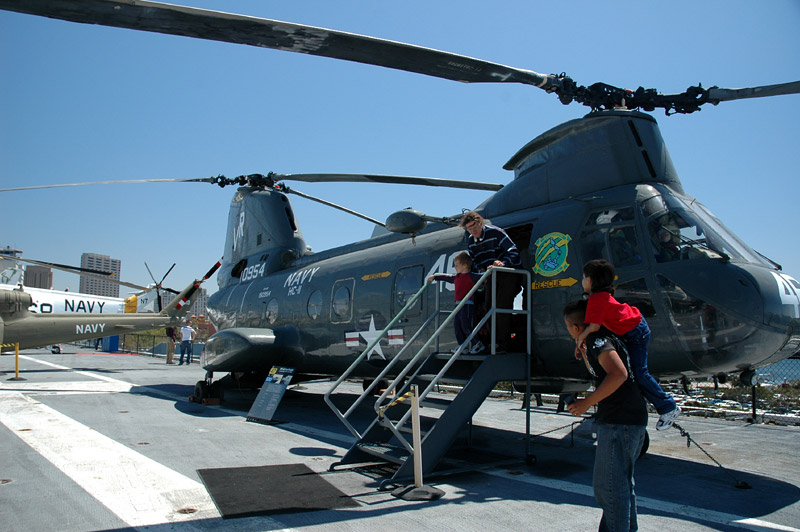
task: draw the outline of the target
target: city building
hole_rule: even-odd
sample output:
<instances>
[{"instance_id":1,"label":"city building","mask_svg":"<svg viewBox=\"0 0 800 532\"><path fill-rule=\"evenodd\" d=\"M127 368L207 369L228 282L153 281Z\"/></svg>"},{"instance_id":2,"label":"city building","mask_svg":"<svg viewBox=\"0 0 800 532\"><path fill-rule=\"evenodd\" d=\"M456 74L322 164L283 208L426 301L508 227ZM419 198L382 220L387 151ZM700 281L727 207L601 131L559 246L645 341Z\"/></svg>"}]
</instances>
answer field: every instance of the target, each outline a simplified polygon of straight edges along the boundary
<instances>
[{"instance_id":1,"label":"city building","mask_svg":"<svg viewBox=\"0 0 800 532\"><path fill-rule=\"evenodd\" d=\"M115 279L120 279L121 265L121 261L117 259L113 259L106 255L91 253L83 253L81 256L81 268L85 268L97 270L103 272L113 273ZM120 292L119 285L115 283L87 276L81 275L80 279L79 292L87 294L97 295L109 297L120 297Z\"/></svg>"}]
</instances>

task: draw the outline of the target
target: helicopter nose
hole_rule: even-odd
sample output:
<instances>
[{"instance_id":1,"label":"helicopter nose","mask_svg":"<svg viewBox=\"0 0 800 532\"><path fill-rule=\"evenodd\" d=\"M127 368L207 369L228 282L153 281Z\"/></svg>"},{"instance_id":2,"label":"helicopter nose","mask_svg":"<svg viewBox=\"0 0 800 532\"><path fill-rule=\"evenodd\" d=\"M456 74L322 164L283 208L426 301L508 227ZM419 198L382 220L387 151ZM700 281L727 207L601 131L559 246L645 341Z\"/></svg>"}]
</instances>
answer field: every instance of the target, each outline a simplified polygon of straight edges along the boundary
<instances>
[{"instance_id":1,"label":"helicopter nose","mask_svg":"<svg viewBox=\"0 0 800 532\"><path fill-rule=\"evenodd\" d=\"M790 276L778 271L757 265L715 262L704 264L704 268L678 268L660 271L659 275L661 291L667 300L669 313L678 342L685 348L692 363L704 374L725 373L758 367L781 360L795 353L800 345L800 284Z\"/></svg>"},{"instance_id":2,"label":"helicopter nose","mask_svg":"<svg viewBox=\"0 0 800 532\"><path fill-rule=\"evenodd\" d=\"M800 349L800 283L793 277L778 270L754 267L747 269L757 283L763 302L763 320L766 327L786 336L785 344L764 363L781 360L787 356L794 354Z\"/></svg>"},{"instance_id":3,"label":"helicopter nose","mask_svg":"<svg viewBox=\"0 0 800 532\"><path fill-rule=\"evenodd\" d=\"M772 286L768 279L765 284L767 285L766 293L764 297L765 301L765 323L769 325L782 326L800 319L800 283L788 274L774 270L770 270Z\"/></svg>"}]
</instances>

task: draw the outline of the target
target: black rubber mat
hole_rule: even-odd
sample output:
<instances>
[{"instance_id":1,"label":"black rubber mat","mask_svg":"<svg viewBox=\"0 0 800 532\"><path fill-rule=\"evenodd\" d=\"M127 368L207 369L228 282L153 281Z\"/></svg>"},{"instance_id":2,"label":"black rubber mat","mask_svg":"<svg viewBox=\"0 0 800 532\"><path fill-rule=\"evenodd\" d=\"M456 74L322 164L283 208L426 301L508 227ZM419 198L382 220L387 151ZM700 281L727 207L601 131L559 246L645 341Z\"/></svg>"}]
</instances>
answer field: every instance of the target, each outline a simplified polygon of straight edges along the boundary
<instances>
[{"instance_id":1,"label":"black rubber mat","mask_svg":"<svg viewBox=\"0 0 800 532\"><path fill-rule=\"evenodd\" d=\"M302 512L358 506L358 503L332 485L318 474L303 464L288 464L267 466L209 469L199 469L198 473L215 503L223 518Z\"/></svg>"}]
</instances>

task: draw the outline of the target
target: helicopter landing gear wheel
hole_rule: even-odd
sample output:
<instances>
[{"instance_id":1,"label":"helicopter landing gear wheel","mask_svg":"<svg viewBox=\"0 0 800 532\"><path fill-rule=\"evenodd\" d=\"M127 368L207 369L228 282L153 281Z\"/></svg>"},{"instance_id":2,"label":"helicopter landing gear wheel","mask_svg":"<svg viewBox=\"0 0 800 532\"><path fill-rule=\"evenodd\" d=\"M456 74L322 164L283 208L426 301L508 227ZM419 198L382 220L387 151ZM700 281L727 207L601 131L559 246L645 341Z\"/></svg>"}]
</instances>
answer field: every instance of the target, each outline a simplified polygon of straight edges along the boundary
<instances>
[{"instance_id":1,"label":"helicopter landing gear wheel","mask_svg":"<svg viewBox=\"0 0 800 532\"><path fill-rule=\"evenodd\" d=\"M758 384L758 380L756 371L752 369L744 370L740 375L740 380L743 386L749 387L753 387Z\"/></svg>"},{"instance_id":2,"label":"helicopter landing gear wheel","mask_svg":"<svg viewBox=\"0 0 800 532\"><path fill-rule=\"evenodd\" d=\"M198 381L195 385L193 398L195 402L202 403L203 400L210 397L210 390L208 385L206 381Z\"/></svg>"}]
</instances>

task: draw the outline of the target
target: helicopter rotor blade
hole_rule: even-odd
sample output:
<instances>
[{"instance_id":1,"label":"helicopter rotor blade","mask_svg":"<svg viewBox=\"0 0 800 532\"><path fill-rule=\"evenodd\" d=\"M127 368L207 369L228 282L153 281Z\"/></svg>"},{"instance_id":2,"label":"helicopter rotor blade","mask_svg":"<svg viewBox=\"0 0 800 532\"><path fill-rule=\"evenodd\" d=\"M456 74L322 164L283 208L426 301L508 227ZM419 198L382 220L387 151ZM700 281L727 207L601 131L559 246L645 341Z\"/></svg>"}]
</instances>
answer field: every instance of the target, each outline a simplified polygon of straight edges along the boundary
<instances>
[{"instance_id":1,"label":"helicopter rotor blade","mask_svg":"<svg viewBox=\"0 0 800 532\"><path fill-rule=\"evenodd\" d=\"M148 272L148 273L156 286L157 288L159 283L156 281L149 266L145 260L144 265L145 265Z\"/></svg>"},{"instance_id":2,"label":"helicopter rotor blade","mask_svg":"<svg viewBox=\"0 0 800 532\"><path fill-rule=\"evenodd\" d=\"M159 313L162 309L160 289L159 283L155 279L146 261L144 263L148 272L150 276L153 281L156 294L156 302Z\"/></svg>"},{"instance_id":3,"label":"helicopter rotor blade","mask_svg":"<svg viewBox=\"0 0 800 532\"><path fill-rule=\"evenodd\" d=\"M24 259L16 257L14 260L31 263L77 274L84 276L106 281L138 290L148 290L148 288L137 284L127 282L114 278L112 273L71 266L48 262L29 259Z\"/></svg>"},{"instance_id":4,"label":"helicopter rotor blade","mask_svg":"<svg viewBox=\"0 0 800 532\"><path fill-rule=\"evenodd\" d=\"M741 99L767 97L800 93L800 81L755 87L732 89L728 89L712 87L708 89L708 100L712 103L716 104L722 101L729 101Z\"/></svg>"},{"instance_id":5,"label":"helicopter rotor blade","mask_svg":"<svg viewBox=\"0 0 800 532\"><path fill-rule=\"evenodd\" d=\"M156 179L124 180L115 180L59 184L39 185L22 187L6 188L0 189L0 192L4 192L30 190L40 189L100 185L123 184L154 183L200 182L211 183L216 183L216 177L209 177L207 178L178 178Z\"/></svg>"},{"instance_id":6,"label":"helicopter rotor blade","mask_svg":"<svg viewBox=\"0 0 800 532\"><path fill-rule=\"evenodd\" d=\"M162 278L160 283L159 284L159 285L163 283L163 282L172 270L176 265L176 263L173 263L173 264L167 271Z\"/></svg>"},{"instance_id":7,"label":"helicopter rotor blade","mask_svg":"<svg viewBox=\"0 0 800 532\"><path fill-rule=\"evenodd\" d=\"M317 202L322 204L342 211L381 226L385 226L384 223L370 217L334 203L303 193L285 186L281 186L281 191L294 194L309 200Z\"/></svg>"},{"instance_id":8,"label":"helicopter rotor blade","mask_svg":"<svg viewBox=\"0 0 800 532\"><path fill-rule=\"evenodd\" d=\"M170 183L191 182L216 184L222 188L229 185L265 187L272 187L276 181L289 180L307 182L365 182L429 186L496 191L502 189L503 185L494 183L444 179L439 178L367 174L331 174L327 173L305 174L277 174L272 172L266 175L260 174L241 175L233 178L228 178L223 175L201 178L186 178L103 181L60 184L39 185L9 188L1 188L0 192L6 192L79 186L150 183Z\"/></svg>"},{"instance_id":9,"label":"helicopter rotor blade","mask_svg":"<svg viewBox=\"0 0 800 532\"><path fill-rule=\"evenodd\" d=\"M163 287L163 283L166 278L172 270L176 265L175 263L169 268L160 281L156 281L155 278L146 261L144 263L149 274L154 283L155 287L159 300L159 306L160 304L160 289L177 295L181 292L167 287Z\"/></svg>"},{"instance_id":10,"label":"helicopter rotor blade","mask_svg":"<svg viewBox=\"0 0 800 532\"><path fill-rule=\"evenodd\" d=\"M142 0L0 0L0 9L81 23L94 24L240 44L326 57L384 67L468 83L519 83L536 86L550 93L556 93L562 104L577 102L596 110L620 107L650 111L661 107L668 114L696 112L703 104L737 99L797 93L794 83L746 89L704 89L701 85L690 87L683 93L663 96L654 89L639 88L634 91L603 83L595 83L589 86L580 85L565 74L545 74L430 48L335 30L262 18Z\"/></svg>"},{"instance_id":11,"label":"helicopter rotor blade","mask_svg":"<svg viewBox=\"0 0 800 532\"><path fill-rule=\"evenodd\" d=\"M169 274L174 268L176 265L176 263L173 263L173 264L167 271L164 275L161 280L158 284L161 288L163 290L177 295L177 294L181 293L179 291L166 287L162 286L164 281Z\"/></svg>"},{"instance_id":12,"label":"helicopter rotor blade","mask_svg":"<svg viewBox=\"0 0 800 532\"><path fill-rule=\"evenodd\" d=\"M234 43L314 55L397 69L462 82L510 82L534 85L549 91L560 85L560 78L443 51L372 37L305 25L183 6L136 0L28 0L24 2L13 0L0 0L1 9L82 23L95 24Z\"/></svg>"},{"instance_id":13,"label":"helicopter rotor blade","mask_svg":"<svg viewBox=\"0 0 800 532\"><path fill-rule=\"evenodd\" d=\"M364 174L308 173L310 174L270 174L275 181L288 180L306 182L371 182L395 184L403 184L466 189L496 191L502 189L504 185L492 183L424 177Z\"/></svg>"},{"instance_id":14,"label":"helicopter rotor blade","mask_svg":"<svg viewBox=\"0 0 800 532\"><path fill-rule=\"evenodd\" d=\"M99 276L104 276L109 277L113 276L113 273L94 269L80 267L61 264L30 259L24 259L16 256L13 260L57 269L71 273L78 273L82 274L87 273L95 274Z\"/></svg>"}]
</instances>

